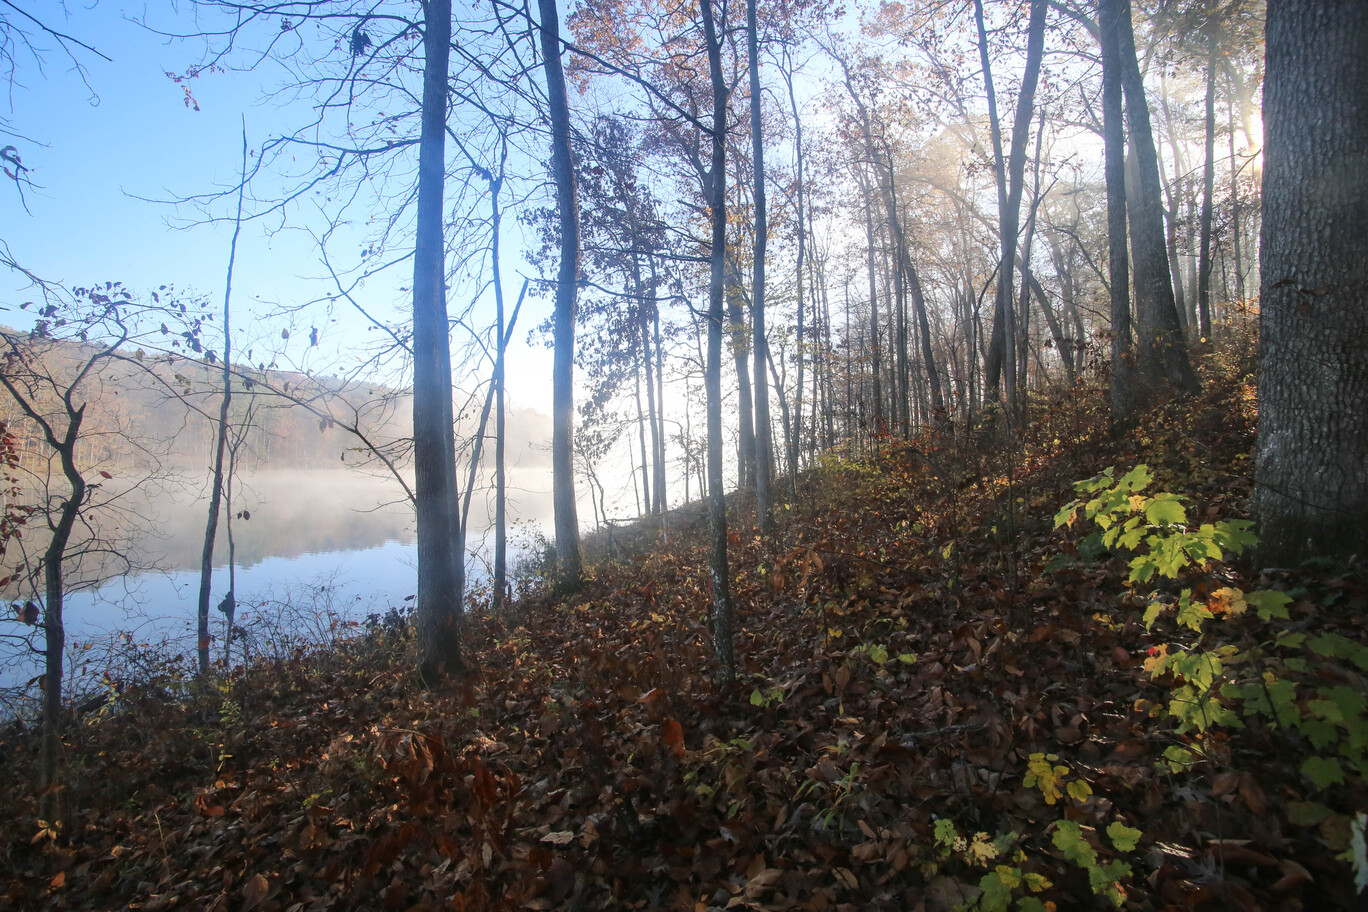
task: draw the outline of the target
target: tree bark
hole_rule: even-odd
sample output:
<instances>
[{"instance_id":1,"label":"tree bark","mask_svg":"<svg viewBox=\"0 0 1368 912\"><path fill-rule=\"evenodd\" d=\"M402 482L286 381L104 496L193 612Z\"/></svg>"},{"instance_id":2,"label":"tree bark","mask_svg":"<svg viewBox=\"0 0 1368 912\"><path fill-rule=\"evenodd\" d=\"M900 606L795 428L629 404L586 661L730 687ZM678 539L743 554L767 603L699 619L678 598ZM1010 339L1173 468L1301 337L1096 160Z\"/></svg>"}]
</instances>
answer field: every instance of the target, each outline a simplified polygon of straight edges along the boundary
<instances>
[{"instance_id":1,"label":"tree bark","mask_svg":"<svg viewBox=\"0 0 1368 912\"><path fill-rule=\"evenodd\" d=\"M724 310L726 221L725 185L727 89L722 68L721 51L714 18L712 0L698 0L703 24L713 98L713 112L711 132L711 165L707 186L711 216L710 280L705 379L707 407L707 474L711 551L712 628L715 652L725 680L730 681L736 675L733 642L734 611L729 580L727 526L722 455L721 348Z\"/></svg>"},{"instance_id":2,"label":"tree bark","mask_svg":"<svg viewBox=\"0 0 1368 912\"><path fill-rule=\"evenodd\" d=\"M795 148L797 227L796 297L797 319L797 380L792 414L793 432L788 438L789 490L791 498L797 500L797 481L803 410L804 339L804 275L806 248L805 184L802 123L796 100L791 62L786 46L784 56L785 66L781 71L786 83L795 129Z\"/></svg>"},{"instance_id":3,"label":"tree bark","mask_svg":"<svg viewBox=\"0 0 1368 912\"><path fill-rule=\"evenodd\" d=\"M1104 168L1107 202L1107 219L1109 246L1109 267L1108 272L1111 326L1111 366L1110 399L1113 424L1120 425L1129 422L1134 415L1136 404L1129 291L1130 285L1127 245L1127 207L1125 177L1125 147L1123 97L1119 60L1121 17L1123 13L1123 0L1099 0L1099 24L1101 55L1103 63L1102 96L1104 140Z\"/></svg>"},{"instance_id":4,"label":"tree bark","mask_svg":"<svg viewBox=\"0 0 1368 912\"><path fill-rule=\"evenodd\" d=\"M1009 410L1015 411L1017 407L1016 346L1013 306L1015 265L1026 150L1030 124L1034 117L1033 105L1043 54L1044 28L1048 3L1043 0L1032 0L1027 37L1027 52L1021 89L1018 95L1006 172L1006 193L1002 190L1003 178L999 178L1000 224L1000 263L998 277L997 308L990 340L985 386L989 396L996 396L1003 386L1004 374L1006 378L1006 398ZM981 62L985 69L985 83L992 94L986 39L982 18L981 0L974 0L978 26ZM994 139L1000 149L1000 133ZM995 111L995 100L989 106ZM994 158L1000 162L1000 151Z\"/></svg>"},{"instance_id":5,"label":"tree bark","mask_svg":"<svg viewBox=\"0 0 1368 912\"><path fill-rule=\"evenodd\" d=\"M1269 0L1266 31L1266 69L1263 112L1266 136L1262 213L1261 355L1255 505L1263 562L1287 565L1312 556L1343 558L1368 555L1368 375L1363 366L1368 343L1368 280L1362 264L1368 241L1368 125L1368 56L1368 6L1356 0Z\"/></svg>"},{"instance_id":6,"label":"tree bark","mask_svg":"<svg viewBox=\"0 0 1368 912\"><path fill-rule=\"evenodd\" d=\"M222 359L222 388L218 423L216 429L215 451L210 498L201 558L201 571L197 605L197 668L200 676L208 673L210 648L209 615L214 549L224 486L224 461L228 438L228 422L232 396L231 373L231 336L230 327L232 282L237 246L241 230L243 196L245 191L248 150L244 126L242 156L242 165L234 230L230 244L230 254L226 273L223 309L223 324L224 342Z\"/></svg>"},{"instance_id":7,"label":"tree bark","mask_svg":"<svg viewBox=\"0 0 1368 912\"><path fill-rule=\"evenodd\" d=\"M1209 27L1208 39L1209 43L1205 91L1205 148L1202 203L1200 225L1198 284L1198 313L1200 339L1205 340L1211 337L1211 260L1214 178L1215 165L1214 156L1215 126L1215 80L1218 49L1215 31Z\"/></svg>"},{"instance_id":8,"label":"tree bark","mask_svg":"<svg viewBox=\"0 0 1368 912\"><path fill-rule=\"evenodd\" d=\"M490 181L491 211L491 266L496 307L496 361L492 383L495 400L495 497L494 542L492 576L493 603L496 608L502 608L507 596L507 527L506 442L506 413L505 390L506 367L505 310L501 273L500 238L502 214L499 199L503 178L501 170L499 177Z\"/></svg>"},{"instance_id":9,"label":"tree bark","mask_svg":"<svg viewBox=\"0 0 1368 912\"><path fill-rule=\"evenodd\" d=\"M753 392L750 374L745 318L742 306L742 293L740 276L733 270L729 270L723 284L732 283L732 294L726 296L727 319L731 329L731 348L737 376L738 392L738 485L743 488L754 487L756 462L755 431L753 412Z\"/></svg>"},{"instance_id":10,"label":"tree bark","mask_svg":"<svg viewBox=\"0 0 1368 912\"><path fill-rule=\"evenodd\" d=\"M555 0L538 0L541 23L540 30L541 46L550 110L552 149L551 163L555 181L561 246L553 320L553 436L552 445L554 522L556 541L558 586L573 589L579 585L583 574L576 505L573 463L573 371L575 321L580 252L578 208L572 155L568 100L562 64L558 17Z\"/></svg>"},{"instance_id":11,"label":"tree bark","mask_svg":"<svg viewBox=\"0 0 1368 912\"><path fill-rule=\"evenodd\" d=\"M765 320L765 259L767 243L767 222L760 66L758 46L757 0L747 0L747 46L749 77L753 167L754 229L752 301L752 331L755 419L757 525L762 534L768 535L774 532L773 499L773 448L769 404L769 389L766 369L768 350Z\"/></svg>"},{"instance_id":12,"label":"tree bark","mask_svg":"<svg viewBox=\"0 0 1368 912\"><path fill-rule=\"evenodd\" d=\"M1200 385L1188 357L1177 312L1169 266L1157 158L1143 82L1136 56L1129 0L1102 0L1108 6L1115 4L1117 53L1126 114L1138 172L1137 198L1130 201L1132 258L1134 266L1136 357L1138 375L1151 393L1166 387L1183 394L1196 394Z\"/></svg>"},{"instance_id":13,"label":"tree bark","mask_svg":"<svg viewBox=\"0 0 1368 912\"><path fill-rule=\"evenodd\" d=\"M421 121L413 293L414 402L413 411L418 573L417 626L420 677L430 685L462 670L460 630L464 559L453 545L460 541L455 474L449 330L445 294L444 239L442 219L445 170L446 91L451 31L451 0L424 0L424 79Z\"/></svg>"}]
</instances>

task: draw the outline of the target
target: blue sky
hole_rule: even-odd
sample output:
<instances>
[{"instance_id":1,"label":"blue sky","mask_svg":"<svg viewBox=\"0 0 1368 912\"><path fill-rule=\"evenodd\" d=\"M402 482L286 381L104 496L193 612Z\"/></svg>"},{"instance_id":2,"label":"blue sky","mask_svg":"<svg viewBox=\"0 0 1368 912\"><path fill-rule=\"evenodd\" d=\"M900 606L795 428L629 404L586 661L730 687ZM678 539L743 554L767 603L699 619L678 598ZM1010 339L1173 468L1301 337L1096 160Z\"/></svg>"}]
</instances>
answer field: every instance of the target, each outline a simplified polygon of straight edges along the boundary
<instances>
[{"instance_id":1,"label":"blue sky","mask_svg":"<svg viewBox=\"0 0 1368 912\"><path fill-rule=\"evenodd\" d=\"M199 111L186 104L185 90L166 74L183 72L197 60L197 46L160 37L135 22L146 15L166 31L192 30L190 4L146 4L104 0L87 9L84 0L67 4L66 16L52 0L34 0L34 10L47 24L85 42L113 60L80 51L88 87L50 37L37 36L34 43L43 50L41 66L30 56L18 55L15 81L5 113L13 135L3 142L16 145L35 186L26 188L27 213L13 185L0 186L0 234L19 263L46 279L72 286L119 280L137 291L170 284L221 300L231 225L185 226L199 216L195 209L145 201L183 197L233 186L240 164L243 121L252 146L289 124L293 113L264 98L279 76L270 70L208 74L191 82ZM311 300L331 291L310 239L301 231L278 232L272 238L249 226L240 241L234 280L235 319L241 327L278 338L279 328L247 323L242 308L267 309L257 301L290 303ZM510 370L510 394L515 403L549 410L549 352L525 346L527 333L545 314L547 302L528 301L520 318ZM343 357L362 335L345 320L332 326L316 318L330 344L308 354L319 367L319 358ZM393 280L370 283L366 303L385 315L402 303L407 266L401 266ZM0 307L25 300L15 276L0 276ZM506 264L506 282L516 296L515 265ZM19 313L0 311L0 321L19 323ZM251 338L234 342L240 349L252 344ZM517 249L516 238L507 238L505 245Z\"/></svg>"}]
</instances>

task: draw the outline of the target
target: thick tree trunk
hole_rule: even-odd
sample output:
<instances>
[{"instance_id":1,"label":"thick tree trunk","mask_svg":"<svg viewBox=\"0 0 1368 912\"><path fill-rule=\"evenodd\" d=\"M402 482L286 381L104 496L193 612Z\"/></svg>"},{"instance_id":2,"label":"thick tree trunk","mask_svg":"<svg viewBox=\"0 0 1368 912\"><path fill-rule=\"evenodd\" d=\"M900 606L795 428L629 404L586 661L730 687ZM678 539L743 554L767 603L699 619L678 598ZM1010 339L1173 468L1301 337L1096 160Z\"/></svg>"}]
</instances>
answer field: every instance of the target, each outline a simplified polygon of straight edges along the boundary
<instances>
[{"instance_id":1,"label":"thick tree trunk","mask_svg":"<svg viewBox=\"0 0 1368 912\"><path fill-rule=\"evenodd\" d=\"M1130 201L1132 258L1134 268L1136 355L1138 375L1152 394L1165 387L1184 394L1195 394L1200 386L1188 356L1177 311L1169 267L1157 157L1141 73L1135 52L1129 0L1103 0L1105 6L1115 4L1117 20L1117 53L1130 139L1134 146L1137 170L1137 198Z\"/></svg>"},{"instance_id":2,"label":"thick tree trunk","mask_svg":"<svg viewBox=\"0 0 1368 912\"><path fill-rule=\"evenodd\" d=\"M445 296L444 240L442 218L445 169L444 159L451 18L450 0L425 0L424 50L425 57L413 287L414 307L413 338L414 378L413 418L418 565L417 626L420 676L428 685L461 670L460 619L463 579L463 554L452 554L459 537L455 475L449 331Z\"/></svg>"},{"instance_id":3,"label":"thick tree trunk","mask_svg":"<svg viewBox=\"0 0 1368 912\"><path fill-rule=\"evenodd\" d=\"M568 101L562 64L558 17L555 0L538 0L541 19L540 40L549 100L552 139L551 164L555 180L561 247L553 320L553 434L552 447L554 524L556 539L558 585L564 588L576 588L583 579L573 469L573 371L575 321L580 252L578 208L572 154Z\"/></svg>"},{"instance_id":4,"label":"thick tree trunk","mask_svg":"<svg viewBox=\"0 0 1368 912\"><path fill-rule=\"evenodd\" d=\"M1263 113L1266 139L1263 190L1260 399L1255 501L1263 561L1286 565L1311 556L1368 556L1368 371L1363 370L1368 343L1368 276L1362 267L1368 236L1368 86L1368 6L1358 0L1269 0L1266 31L1266 70Z\"/></svg>"},{"instance_id":5,"label":"thick tree trunk","mask_svg":"<svg viewBox=\"0 0 1368 912\"><path fill-rule=\"evenodd\" d=\"M1125 180L1125 143L1122 87L1119 61L1121 18L1123 14L1123 0L1099 0L1099 25L1101 54L1103 63L1102 96L1104 140L1104 168L1107 202L1111 336L1111 366L1110 399L1113 423L1120 425L1130 421L1135 411L1136 401L1129 292L1129 261L1127 251L1127 206Z\"/></svg>"}]
</instances>

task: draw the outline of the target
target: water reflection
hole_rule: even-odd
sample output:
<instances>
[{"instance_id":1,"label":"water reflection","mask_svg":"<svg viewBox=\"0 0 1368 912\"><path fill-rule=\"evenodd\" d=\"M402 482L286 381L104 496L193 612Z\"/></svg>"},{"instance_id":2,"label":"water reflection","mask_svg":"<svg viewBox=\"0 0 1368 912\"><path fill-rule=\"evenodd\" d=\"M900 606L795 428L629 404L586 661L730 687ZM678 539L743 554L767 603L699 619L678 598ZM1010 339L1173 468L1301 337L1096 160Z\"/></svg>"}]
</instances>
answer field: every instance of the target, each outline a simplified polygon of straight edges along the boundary
<instances>
[{"instance_id":1,"label":"water reflection","mask_svg":"<svg viewBox=\"0 0 1368 912\"><path fill-rule=\"evenodd\" d=\"M326 638L331 617L359 619L406 603L416 590L416 549L412 509L395 479L340 469L259 471L237 481L233 503L237 621L258 632L275 630L278 638L286 636L285 626L322 624L318 630L293 631L313 639ZM64 611L69 640L77 652L92 653L72 671L99 677L102 665L121 660L109 637L113 631L127 632L124 653L143 647L163 657L193 653L195 617L207 503L199 498L184 496L141 503L135 511L146 527L132 547L142 563L159 569L109 580L97 588L69 593ZM510 539L516 539L548 527L552 509L550 492L538 489L548 478L542 470L510 472ZM42 630L26 627L11 617L0 623L0 687L16 687L36 676L40 658L15 637L25 635L37 646ZM483 582L488 557L484 531L491 523L492 504L478 492L471 505L468 574L472 587ZM227 536L221 527L216 542L211 605L217 605L229 589ZM213 611L215 657L221 655L222 616Z\"/></svg>"}]
</instances>

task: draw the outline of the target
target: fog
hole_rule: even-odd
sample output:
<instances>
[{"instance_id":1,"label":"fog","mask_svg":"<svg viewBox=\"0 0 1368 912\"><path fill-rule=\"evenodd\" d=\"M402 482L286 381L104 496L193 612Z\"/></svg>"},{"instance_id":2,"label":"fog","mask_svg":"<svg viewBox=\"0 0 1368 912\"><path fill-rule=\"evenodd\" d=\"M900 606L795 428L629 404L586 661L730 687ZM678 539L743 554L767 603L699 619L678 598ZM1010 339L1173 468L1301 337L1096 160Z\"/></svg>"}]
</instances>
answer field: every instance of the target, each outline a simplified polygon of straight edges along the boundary
<instances>
[{"instance_id":1,"label":"fog","mask_svg":"<svg viewBox=\"0 0 1368 912\"><path fill-rule=\"evenodd\" d=\"M262 628L301 622L313 630L278 631L314 640L330 635L325 625L337 616L357 620L405 605L416 591L414 511L396 478L341 467L324 469L263 470L248 474L234 482L235 595L239 621ZM145 489L114 496L120 508L101 517L97 532L107 545L68 569L72 587L64 611L71 651L100 657L72 667L74 676L100 676L110 665L126 662L134 644L146 655L191 652L207 504L202 491L173 486L151 497ZM509 550L514 551L551 525L552 506L548 474L535 462L509 472ZM26 627L10 612L0 623L0 687L20 687L37 673L38 659L25 640L37 646L42 628ZM492 543L492 493L480 488L472 498L467 553L468 581L473 588L485 581ZM229 589L227 533L221 525L216 543L211 605L217 605ZM4 591L7 599L27 600L39 594L15 582ZM29 553L42 548L42 529L33 528L24 535ZM214 653L218 657L223 616L211 611L215 634ZM124 560L110 558L110 552L123 553L140 571L123 573ZM121 635L126 645L112 645Z\"/></svg>"}]
</instances>

